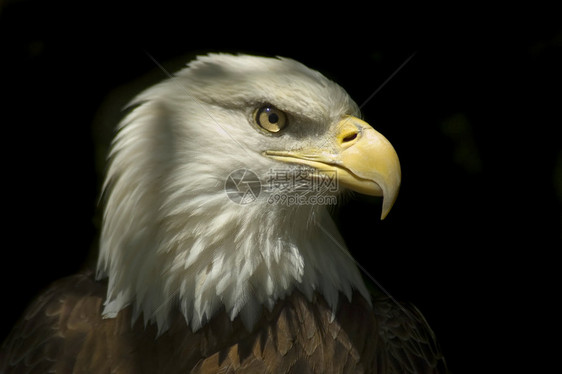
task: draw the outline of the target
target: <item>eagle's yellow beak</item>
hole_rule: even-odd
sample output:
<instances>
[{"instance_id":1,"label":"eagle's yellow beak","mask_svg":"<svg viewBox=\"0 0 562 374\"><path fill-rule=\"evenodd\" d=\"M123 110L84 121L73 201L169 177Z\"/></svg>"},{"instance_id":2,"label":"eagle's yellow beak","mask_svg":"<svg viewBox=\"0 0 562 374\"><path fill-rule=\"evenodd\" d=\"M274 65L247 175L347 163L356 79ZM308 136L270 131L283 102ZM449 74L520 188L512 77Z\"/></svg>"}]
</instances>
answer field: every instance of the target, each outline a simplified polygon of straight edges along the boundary
<instances>
[{"instance_id":1,"label":"eagle's yellow beak","mask_svg":"<svg viewBox=\"0 0 562 374\"><path fill-rule=\"evenodd\" d=\"M329 143L324 147L303 149L296 151L266 151L265 155L277 160L311 166L321 172L335 172L340 185L363 194L383 197L383 203L381 219L385 218L391 209L397 197L401 179L401 171L398 157L393 147L387 139L362 120L352 116L346 116L335 127Z\"/></svg>"}]
</instances>

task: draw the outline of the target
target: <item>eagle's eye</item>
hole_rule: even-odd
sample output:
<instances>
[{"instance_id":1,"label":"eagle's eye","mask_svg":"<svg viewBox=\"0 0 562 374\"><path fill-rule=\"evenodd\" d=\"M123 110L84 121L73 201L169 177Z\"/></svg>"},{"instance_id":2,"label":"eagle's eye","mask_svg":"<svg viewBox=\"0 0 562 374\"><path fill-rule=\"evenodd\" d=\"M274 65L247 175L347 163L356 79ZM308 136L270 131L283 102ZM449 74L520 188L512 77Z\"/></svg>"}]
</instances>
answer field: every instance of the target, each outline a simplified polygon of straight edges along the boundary
<instances>
[{"instance_id":1,"label":"eagle's eye","mask_svg":"<svg viewBox=\"0 0 562 374\"><path fill-rule=\"evenodd\" d=\"M287 124L287 115L282 111L271 105L264 105L256 110L255 115L255 121L259 126L268 131L274 133L278 132L284 128Z\"/></svg>"}]
</instances>

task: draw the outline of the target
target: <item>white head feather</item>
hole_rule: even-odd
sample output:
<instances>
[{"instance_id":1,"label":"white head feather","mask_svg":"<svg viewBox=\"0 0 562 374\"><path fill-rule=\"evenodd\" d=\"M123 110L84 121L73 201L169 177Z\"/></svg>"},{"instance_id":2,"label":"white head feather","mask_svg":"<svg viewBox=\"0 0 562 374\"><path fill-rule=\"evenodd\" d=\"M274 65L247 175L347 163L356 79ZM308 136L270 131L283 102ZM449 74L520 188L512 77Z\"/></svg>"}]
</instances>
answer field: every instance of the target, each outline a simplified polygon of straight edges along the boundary
<instances>
[{"instance_id":1,"label":"white head feather","mask_svg":"<svg viewBox=\"0 0 562 374\"><path fill-rule=\"evenodd\" d=\"M109 284L103 317L110 318L131 304L135 321L141 313L146 321L156 321L160 333L167 329L171 309L179 307L192 329L197 330L223 307L233 320L238 315L248 328L252 328L263 307L271 309L275 303L296 289L311 297L314 291L320 293L335 311L340 292L350 298L354 288L368 299L368 293L352 259L346 250L325 206L270 204L265 190L250 204L238 204L230 200L225 190L225 180L232 171L243 168L251 170L264 182L271 170L277 168L296 172L304 167L283 164L261 155L267 149L292 149L317 139L329 126L346 115L358 115L358 108L342 88L318 73L293 60L219 54L200 57L170 79L148 89L132 101L134 108L119 125L110 156L110 163L104 187L106 200L97 271L98 278L109 277ZM292 135L268 136L252 126L253 114L262 103L269 103L291 114L293 129L301 129Z\"/></svg>"}]
</instances>

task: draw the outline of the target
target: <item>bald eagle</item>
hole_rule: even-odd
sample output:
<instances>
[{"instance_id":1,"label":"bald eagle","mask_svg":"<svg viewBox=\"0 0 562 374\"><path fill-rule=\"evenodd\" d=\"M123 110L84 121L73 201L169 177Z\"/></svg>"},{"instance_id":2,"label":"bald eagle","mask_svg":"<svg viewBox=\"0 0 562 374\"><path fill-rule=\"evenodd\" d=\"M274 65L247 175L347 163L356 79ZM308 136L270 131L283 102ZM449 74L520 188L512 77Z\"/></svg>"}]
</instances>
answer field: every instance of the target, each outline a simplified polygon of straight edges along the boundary
<instances>
[{"instance_id":1,"label":"bald eagle","mask_svg":"<svg viewBox=\"0 0 562 374\"><path fill-rule=\"evenodd\" d=\"M367 287L329 214L329 207L345 190L383 197L382 219L388 214L397 196L401 178L399 159L391 143L360 118L359 108L340 86L295 60L241 55L214 54L198 57L172 77L142 92L129 104L131 109L119 125L112 145L104 187L104 210L97 269L57 281L31 305L2 346L0 368L1 373L386 373L443 373L446 366L429 327L418 309Z\"/></svg>"}]
</instances>

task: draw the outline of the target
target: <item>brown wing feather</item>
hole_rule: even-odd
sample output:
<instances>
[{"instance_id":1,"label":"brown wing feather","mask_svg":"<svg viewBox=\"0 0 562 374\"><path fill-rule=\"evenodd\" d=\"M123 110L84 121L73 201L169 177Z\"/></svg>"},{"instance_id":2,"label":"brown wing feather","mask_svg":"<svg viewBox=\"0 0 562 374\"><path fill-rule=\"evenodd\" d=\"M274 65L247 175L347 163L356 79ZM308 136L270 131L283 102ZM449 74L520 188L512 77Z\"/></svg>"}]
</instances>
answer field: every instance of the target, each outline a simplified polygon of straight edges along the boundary
<instances>
[{"instance_id":1,"label":"brown wing feather","mask_svg":"<svg viewBox=\"0 0 562 374\"><path fill-rule=\"evenodd\" d=\"M375 356L367 353L375 347L376 339L372 339L372 333L376 327L375 320L366 303L358 294L354 295L355 303L343 302L336 316L332 316L332 312L324 300L316 295L310 303L301 293L295 292L291 296L276 306L272 312L265 314L261 325L265 327L254 332L242 340L200 361L193 371L195 373L318 373L371 373L374 365Z\"/></svg>"},{"instance_id":2,"label":"brown wing feather","mask_svg":"<svg viewBox=\"0 0 562 374\"><path fill-rule=\"evenodd\" d=\"M417 310L409 309L408 315L387 300L376 302L373 311L359 294L354 294L352 303L343 301L335 317L322 297L314 296L312 303L297 291L279 303L271 312L264 312L256 329L248 333L240 320L230 321L226 313L219 313L202 329L194 333L187 327L184 319L179 313L173 317L170 329L158 337L154 325L145 326L139 320L131 326L131 312L127 308L112 319L101 319L101 312L107 284L94 281L91 274L81 274L57 282L31 305L20 322L16 325L0 351L0 373L218 373L406 373L410 372L435 373L427 367L438 366L440 357L434 346L432 334Z\"/></svg>"}]
</instances>

